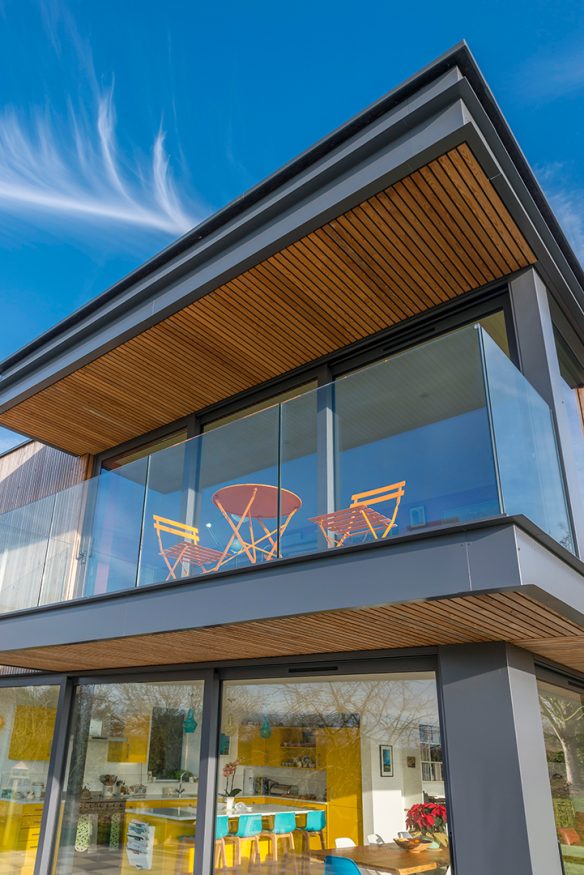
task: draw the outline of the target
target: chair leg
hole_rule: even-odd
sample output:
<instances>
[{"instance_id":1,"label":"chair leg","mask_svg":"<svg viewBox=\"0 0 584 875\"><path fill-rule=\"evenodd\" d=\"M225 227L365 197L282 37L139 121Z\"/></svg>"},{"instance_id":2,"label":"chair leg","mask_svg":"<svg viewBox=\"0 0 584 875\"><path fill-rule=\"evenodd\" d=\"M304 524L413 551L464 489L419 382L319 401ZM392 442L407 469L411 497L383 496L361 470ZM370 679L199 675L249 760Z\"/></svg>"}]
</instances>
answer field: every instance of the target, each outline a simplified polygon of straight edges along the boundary
<instances>
[{"instance_id":1,"label":"chair leg","mask_svg":"<svg viewBox=\"0 0 584 875\"><path fill-rule=\"evenodd\" d=\"M272 858L274 862L278 862L278 834L273 834L271 838L272 840Z\"/></svg>"},{"instance_id":2,"label":"chair leg","mask_svg":"<svg viewBox=\"0 0 584 875\"><path fill-rule=\"evenodd\" d=\"M175 875L184 875L184 873L188 872L188 861L190 850L189 846L182 843L177 856L177 861L175 871Z\"/></svg>"},{"instance_id":3,"label":"chair leg","mask_svg":"<svg viewBox=\"0 0 584 875\"><path fill-rule=\"evenodd\" d=\"M321 843L321 848L324 850L326 847L324 832L324 829L319 832Z\"/></svg>"},{"instance_id":4,"label":"chair leg","mask_svg":"<svg viewBox=\"0 0 584 875\"><path fill-rule=\"evenodd\" d=\"M292 857L292 863L294 872L297 873L297 861L294 840L294 835L292 832L286 835L287 845L287 853L290 853Z\"/></svg>"}]
</instances>

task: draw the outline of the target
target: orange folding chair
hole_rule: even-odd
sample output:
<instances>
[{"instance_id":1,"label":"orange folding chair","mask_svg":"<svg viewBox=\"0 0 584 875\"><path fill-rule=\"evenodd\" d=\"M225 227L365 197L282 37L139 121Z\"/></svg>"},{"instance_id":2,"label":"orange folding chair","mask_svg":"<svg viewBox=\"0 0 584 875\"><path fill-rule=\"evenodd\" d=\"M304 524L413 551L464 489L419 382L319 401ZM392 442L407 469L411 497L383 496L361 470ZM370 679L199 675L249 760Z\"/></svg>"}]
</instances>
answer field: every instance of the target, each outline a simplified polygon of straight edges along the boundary
<instances>
[{"instance_id":1,"label":"orange folding chair","mask_svg":"<svg viewBox=\"0 0 584 875\"><path fill-rule=\"evenodd\" d=\"M192 563L198 566L204 573L214 569L204 567L209 564L215 566L222 555L220 551L210 548L200 546L198 528L162 517L158 515L153 515L153 522L157 535L160 553L169 571L166 580L176 579L178 566L181 566L182 576L188 576L188 564ZM163 546L162 532L176 536L181 540L166 548Z\"/></svg>"},{"instance_id":2,"label":"orange folding chair","mask_svg":"<svg viewBox=\"0 0 584 875\"><path fill-rule=\"evenodd\" d=\"M351 495L351 505L347 508L310 518L320 529L329 547L341 547L348 538L372 536L376 540L385 539L394 526L401 500L404 494L406 481L401 481L390 485ZM394 502L393 511L390 516L384 515L372 506L383 502Z\"/></svg>"}]
</instances>

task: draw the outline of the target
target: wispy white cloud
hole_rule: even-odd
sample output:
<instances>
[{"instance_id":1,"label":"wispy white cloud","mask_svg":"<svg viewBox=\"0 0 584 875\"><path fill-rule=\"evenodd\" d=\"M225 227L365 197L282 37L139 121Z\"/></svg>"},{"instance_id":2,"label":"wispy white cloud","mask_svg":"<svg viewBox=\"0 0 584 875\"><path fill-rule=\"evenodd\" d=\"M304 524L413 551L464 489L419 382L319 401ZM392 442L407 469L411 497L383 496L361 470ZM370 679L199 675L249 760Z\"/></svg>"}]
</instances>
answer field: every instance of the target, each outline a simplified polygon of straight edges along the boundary
<instances>
[{"instance_id":1,"label":"wispy white cloud","mask_svg":"<svg viewBox=\"0 0 584 875\"><path fill-rule=\"evenodd\" d=\"M66 120L57 119L46 112L38 112L28 118L10 108L0 114L0 210L26 218L57 217L73 222L82 219L96 223L119 223L178 235L192 228L202 217L179 196L172 179L165 147L165 134L161 127L154 137L151 154L146 158L136 158L132 164L120 153L115 134L115 115L112 89L98 96L93 118L70 107Z\"/></svg>"},{"instance_id":2,"label":"wispy white cloud","mask_svg":"<svg viewBox=\"0 0 584 875\"><path fill-rule=\"evenodd\" d=\"M584 189L573 184L568 167L562 162L553 162L536 167L535 172L555 214L580 261L584 266Z\"/></svg>"}]
</instances>

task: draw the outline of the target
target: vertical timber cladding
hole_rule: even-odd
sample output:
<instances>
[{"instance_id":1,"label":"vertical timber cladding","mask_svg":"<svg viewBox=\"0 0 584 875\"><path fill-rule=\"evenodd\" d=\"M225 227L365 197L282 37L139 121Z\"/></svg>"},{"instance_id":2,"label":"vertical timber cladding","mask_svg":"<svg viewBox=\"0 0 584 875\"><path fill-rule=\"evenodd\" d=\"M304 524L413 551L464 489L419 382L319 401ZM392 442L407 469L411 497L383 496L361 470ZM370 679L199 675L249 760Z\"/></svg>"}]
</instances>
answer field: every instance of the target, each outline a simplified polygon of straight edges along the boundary
<instances>
[{"instance_id":1,"label":"vertical timber cladding","mask_svg":"<svg viewBox=\"0 0 584 875\"><path fill-rule=\"evenodd\" d=\"M468 146L463 144L268 258L188 306L0 415L0 424L29 433L34 428L36 437L75 453L97 453L274 378L536 262L535 256Z\"/></svg>"},{"instance_id":2,"label":"vertical timber cladding","mask_svg":"<svg viewBox=\"0 0 584 875\"><path fill-rule=\"evenodd\" d=\"M36 441L29 441L0 456L0 514L7 512L68 488L84 480L88 473L88 458L70 455Z\"/></svg>"}]
</instances>

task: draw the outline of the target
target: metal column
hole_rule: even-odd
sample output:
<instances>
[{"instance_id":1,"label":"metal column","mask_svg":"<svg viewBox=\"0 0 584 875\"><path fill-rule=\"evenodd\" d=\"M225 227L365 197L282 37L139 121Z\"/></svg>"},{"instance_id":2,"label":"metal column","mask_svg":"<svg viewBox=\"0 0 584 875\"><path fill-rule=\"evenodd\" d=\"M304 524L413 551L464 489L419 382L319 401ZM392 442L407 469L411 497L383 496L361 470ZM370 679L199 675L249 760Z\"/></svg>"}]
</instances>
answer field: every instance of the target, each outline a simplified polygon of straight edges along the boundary
<instances>
[{"instance_id":1,"label":"metal column","mask_svg":"<svg viewBox=\"0 0 584 875\"><path fill-rule=\"evenodd\" d=\"M453 862L456 875L563 875L557 843L542 724L532 654L501 642L439 647L439 668L443 737L446 748L446 761L453 842Z\"/></svg>"}]
</instances>

